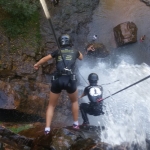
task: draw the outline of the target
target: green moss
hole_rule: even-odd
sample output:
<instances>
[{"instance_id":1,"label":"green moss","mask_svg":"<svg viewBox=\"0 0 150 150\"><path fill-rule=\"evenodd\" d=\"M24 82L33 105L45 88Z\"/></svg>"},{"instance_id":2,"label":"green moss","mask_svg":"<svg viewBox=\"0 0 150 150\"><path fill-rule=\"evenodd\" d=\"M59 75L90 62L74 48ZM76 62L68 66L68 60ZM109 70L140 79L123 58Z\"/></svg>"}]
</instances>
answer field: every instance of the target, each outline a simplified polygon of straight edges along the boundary
<instances>
[{"instance_id":1,"label":"green moss","mask_svg":"<svg viewBox=\"0 0 150 150\"><path fill-rule=\"evenodd\" d=\"M10 52L14 53L15 51L23 49L30 49L36 51L39 47L41 39L40 28L40 22L39 6L39 2L35 0L36 1L30 0L6 0L0 0L0 13L5 15L0 16L0 26L2 27L3 31L6 35L11 41L11 43Z\"/></svg>"},{"instance_id":2,"label":"green moss","mask_svg":"<svg viewBox=\"0 0 150 150\"><path fill-rule=\"evenodd\" d=\"M8 127L8 129L12 131L12 132L17 134L18 133L24 130L26 130L32 127L30 126L32 125L21 125L23 126L15 127Z\"/></svg>"}]
</instances>

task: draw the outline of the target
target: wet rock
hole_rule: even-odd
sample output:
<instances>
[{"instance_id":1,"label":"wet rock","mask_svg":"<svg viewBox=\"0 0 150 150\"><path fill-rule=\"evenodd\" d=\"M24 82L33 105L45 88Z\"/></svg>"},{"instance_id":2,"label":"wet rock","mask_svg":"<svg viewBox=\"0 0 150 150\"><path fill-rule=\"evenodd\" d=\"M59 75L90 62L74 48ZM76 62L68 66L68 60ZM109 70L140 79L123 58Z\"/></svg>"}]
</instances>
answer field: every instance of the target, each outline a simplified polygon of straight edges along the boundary
<instances>
[{"instance_id":1,"label":"wet rock","mask_svg":"<svg viewBox=\"0 0 150 150\"><path fill-rule=\"evenodd\" d=\"M11 116L16 118L13 119L24 121L34 120L38 119L43 120L45 119L45 113L48 105L49 97L50 86L49 84L30 82L26 81L21 81L18 79L19 80L15 80L11 81L11 83L0 81L0 108L5 110L6 112L7 113L3 112L4 115L5 116L0 116L0 118L7 121L12 120L10 116L11 115L7 116L8 110L14 110L17 112L13 112L8 113L13 115ZM59 102L55 110L54 117L52 123L52 125L57 126L66 126L66 125L71 123L72 121L71 103L65 91L62 91L62 93L59 98L58 101ZM2 112L3 111L0 111L1 114Z\"/></svg>"},{"instance_id":2,"label":"wet rock","mask_svg":"<svg viewBox=\"0 0 150 150\"><path fill-rule=\"evenodd\" d=\"M122 23L118 25L115 27L114 27L113 31L114 29L114 34L116 41L116 42L118 46L122 46L126 44L133 43L135 43L137 40L137 30L138 30L136 26L133 22L126 22Z\"/></svg>"},{"instance_id":3,"label":"wet rock","mask_svg":"<svg viewBox=\"0 0 150 150\"><path fill-rule=\"evenodd\" d=\"M0 82L0 108L7 109L15 109L19 106L20 102L20 98L18 94L16 93L15 92L9 83L8 83L1 81Z\"/></svg>"},{"instance_id":4,"label":"wet rock","mask_svg":"<svg viewBox=\"0 0 150 150\"><path fill-rule=\"evenodd\" d=\"M92 126L88 128L82 128L78 130L74 129L71 127L58 128L54 128L48 135L44 136L44 135L39 137L34 140L32 150L50 149L57 150L61 149L66 150L70 149L73 150L77 149L79 150L84 148L87 150L89 150L96 145L96 139L99 139L98 133L96 129L97 128L92 128ZM91 137L95 137L95 141L93 138Z\"/></svg>"},{"instance_id":5,"label":"wet rock","mask_svg":"<svg viewBox=\"0 0 150 150\"><path fill-rule=\"evenodd\" d=\"M95 51L89 51L88 50L87 55L95 58L103 58L108 56L109 54L109 52L105 46L106 45L104 45L101 43L93 43L93 48L94 46Z\"/></svg>"},{"instance_id":6,"label":"wet rock","mask_svg":"<svg viewBox=\"0 0 150 150\"><path fill-rule=\"evenodd\" d=\"M59 128L52 128L50 133L46 135L44 133L44 124L43 124L37 123L39 124L34 124L34 126L28 130L22 131L18 134L13 133L7 129L2 127L0 127L0 142L6 143L10 146L11 146L20 150L28 149L33 150L132 150L143 150L143 146L137 143L131 143L125 142L127 143L122 143L119 145L112 145L107 143L101 142L100 135L101 131L100 127L94 126L80 126L80 129L73 129L72 126L68 126ZM148 145L148 140L146 142Z\"/></svg>"},{"instance_id":7,"label":"wet rock","mask_svg":"<svg viewBox=\"0 0 150 150\"><path fill-rule=\"evenodd\" d=\"M84 59L81 63L85 64L85 62L87 66L91 68L92 68L97 65L98 65L99 59L104 58L110 55L108 54L110 53L108 49L101 43L91 43L89 44L93 44L93 46L95 50L96 51L93 51L89 50L91 51L86 51L86 55L84 55Z\"/></svg>"},{"instance_id":8,"label":"wet rock","mask_svg":"<svg viewBox=\"0 0 150 150\"><path fill-rule=\"evenodd\" d=\"M28 82L20 81L17 80L10 83L0 81L0 108L5 109L15 109L21 112L23 112L27 114L34 114L45 117L45 111L48 103L49 97L49 85L44 84L40 83Z\"/></svg>"},{"instance_id":9,"label":"wet rock","mask_svg":"<svg viewBox=\"0 0 150 150\"><path fill-rule=\"evenodd\" d=\"M150 139L146 139L146 144L147 150L149 150L150 148Z\"/></svg>"},{"instance_id":10,"label":"wet rock","mask_svg":"<svg viewBox=\"0 0 150 150\"><path fill-rule=\"evenodd\" d=\"M28 138L24 137L26 136L21 136L12 132L9 130L5 128L0 126L0 142L7 143L9 145L10 145L17 150L29 150L32 144L33 140L34 139Z\"/></svg>"},{"instance_id":11,"label":"wet rock","mask_svg":"<svg viewBox=\"0 0 150 150\"><path fill-rule=\"evenodd\" d=\"M143 2L148 6L150 6L150 0L140 0Z\"/></svg>"},{"instance_id":12,"label":"wet rock","mask_svg":"<svg viewBox=\"0 0 150 150\"><path fill-rule=\"evenodd\" d=\"M16 93L18 93L20 97L20 103L18 107L16 109L21 112L23 112L27 114L35 114L40 116L45 117L45 113L49 98L49 85L47 84L40 83L28 82L20 81L16 80L12 82L11 83Z\"/></svg>"}]
</instances>

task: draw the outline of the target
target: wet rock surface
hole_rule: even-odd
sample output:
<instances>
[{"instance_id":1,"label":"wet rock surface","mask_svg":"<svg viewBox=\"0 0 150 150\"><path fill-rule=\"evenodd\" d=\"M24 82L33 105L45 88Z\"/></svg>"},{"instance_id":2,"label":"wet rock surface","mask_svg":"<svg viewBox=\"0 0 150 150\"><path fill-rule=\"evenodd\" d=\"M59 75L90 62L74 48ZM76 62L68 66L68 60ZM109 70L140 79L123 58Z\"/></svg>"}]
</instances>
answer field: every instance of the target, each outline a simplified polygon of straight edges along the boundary
<instances>
[{"instance_id":1,"label":"wet rock surface","mask_svg":"<svg viewBox=\"0 0 150 150\"><path fill-rule=\"evenodd\" d=\"M89 43L94 45L93 46L95 50L93 51L89 50L91 51L87 51L87 50L85 51L84 60L80 63L83 64L81 63L86 64L87 64L88 67L92 68L98 64L99 59L104 58L108 56L109 56L110 52L109 51L105 46L104 44L95 42L93 43Z\"/></svg>"},{"instance_id":2,"label":"wet rock surface","mask_svg":"<svg viewBox=\"0 0 150 150\"><path fill-rule=\"evenodd\" d=\"M29 138L24 137L26 136L21 136L12 132L9 130L1 126L0 127L0 142L6 143L14 148L18 150L18 149L21 150L26 149L24 148L29 149L31 147L33 139Z\"/></svg>"},{"instance_id":3,"label":"wet rock surface","mask_svg":"<svg viewBox=\"0 0 150 150\"><path fill-rule=\"evenodd\" d=\"M146 3L147 6L150 6L150 0L140 0L145 3Z\"/></svg>"},{"instance_id":4,"label":"wet rock surface","mask_svg":"<svg viewBox=\"0 0 150 150\"><path fill-rule=\"evenodd\" d=\"M135 143L131 144L127 143L123 143L120 145L112 145L102 142L101 143L100 135L102 131L102 128L98 126L80 126L80 129L73 129L72 126L68 126L59 128L54 127L49 134L45 135L43 131L44 131L44 124L36 124L35 126L27 130L23 131L22 130L19 134L15 134L9 130L3 127L0 127L0 142L2 142L9 145L17 150L26 150L24 149L33 150L132 150L141 150L142 148L140 145ZM147 148L149 148L149 142L150 141L146 140Z\"/></svg>"},{"instance_id":5,"label":"wet rock surface","mask_svg":"<svg viewBox=\"0 0 150 150\"><path fill-rule=\"evenodd\" d=\"M115 27L114 27L113 31L114 29L114 34L116 41L116 42L118 46L122 46L130 43L135 43L137 40L137 30L138 30L136 26L133 22L125 22L123 23L122 23L118 25Z\"/></svg>"},{"instance_id":6,"label":"wet rock surface","mask_svg":"<svg viewBox=\"0 0 150 150\"><path fill-rule=\"evenodd\" d=\"M106 49L105 45L104 45L101 43L93 43L93 44L95 51L88 51L87 54L90 58L91 55L91 57L98 58L104 58L108 56L109 55L109 51Z\"/></svg>"}]
</instances>

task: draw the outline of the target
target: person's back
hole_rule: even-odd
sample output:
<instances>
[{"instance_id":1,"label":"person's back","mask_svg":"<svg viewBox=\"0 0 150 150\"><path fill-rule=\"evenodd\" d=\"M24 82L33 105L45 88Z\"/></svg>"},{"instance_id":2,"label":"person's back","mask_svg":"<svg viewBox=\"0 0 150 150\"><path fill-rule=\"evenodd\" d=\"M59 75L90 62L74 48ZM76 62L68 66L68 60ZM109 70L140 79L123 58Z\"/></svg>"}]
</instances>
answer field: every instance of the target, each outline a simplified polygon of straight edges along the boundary
<instances>
[{"instance_id":1,"label":"person's back","mask_svg":"<svg viewBox=\"0 0 150 150\"><path fill-rule=\"evenodd\" d=\"M102 86L98 85L91 85L87 87L86 86L85 93L87 93L88 98L91 103L95 103L99 102L102 98Z\"/></svg>"},{"instance_id":2,"label":"person's back","mask_svg":"<svg viewBox=\"0 0 150 150\"><path fill-rule=\"evenodd\" d=\"M75 51L72 47L68 46L64 48L61 48L61 52L58 52L57 56L56 57L56 67L57 71L62 71L65 69L63 68L71 69L73 71L75 65L76 59L77 59L79 54L78 55L78 51Z\"/></svg>"}]
</instances>

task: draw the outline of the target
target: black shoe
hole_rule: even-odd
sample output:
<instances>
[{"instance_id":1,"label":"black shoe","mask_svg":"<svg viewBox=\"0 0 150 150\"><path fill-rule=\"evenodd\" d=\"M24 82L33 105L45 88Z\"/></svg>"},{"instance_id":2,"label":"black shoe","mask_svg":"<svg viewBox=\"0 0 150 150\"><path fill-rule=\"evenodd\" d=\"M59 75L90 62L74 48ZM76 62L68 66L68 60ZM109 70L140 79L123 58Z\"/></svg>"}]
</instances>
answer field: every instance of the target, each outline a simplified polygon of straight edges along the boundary
<instances>
[{"instance_id":1,"label":"black shoe","mask_svg":"<svg viewBox=\"0 0 150 150\"><path fill-rule=\"evenodd\" d=\"M89 126L90 125L89 122L84 122L83 121L82 126Z\"/></svg>"}]
</instances>

